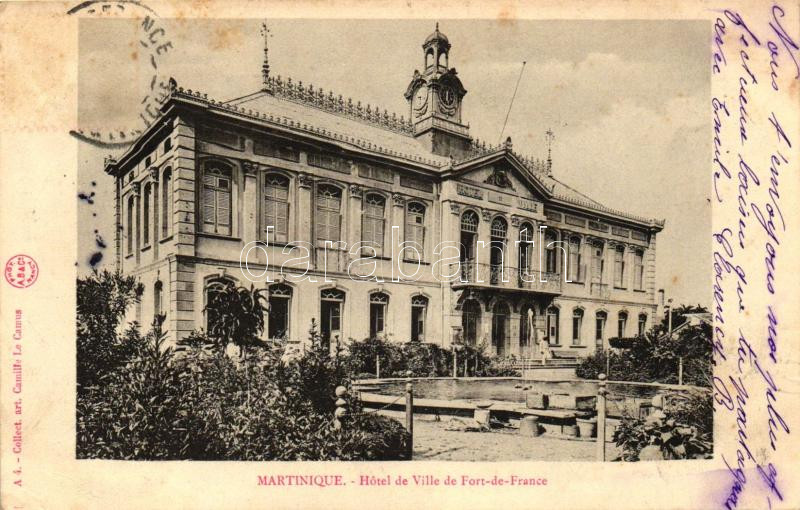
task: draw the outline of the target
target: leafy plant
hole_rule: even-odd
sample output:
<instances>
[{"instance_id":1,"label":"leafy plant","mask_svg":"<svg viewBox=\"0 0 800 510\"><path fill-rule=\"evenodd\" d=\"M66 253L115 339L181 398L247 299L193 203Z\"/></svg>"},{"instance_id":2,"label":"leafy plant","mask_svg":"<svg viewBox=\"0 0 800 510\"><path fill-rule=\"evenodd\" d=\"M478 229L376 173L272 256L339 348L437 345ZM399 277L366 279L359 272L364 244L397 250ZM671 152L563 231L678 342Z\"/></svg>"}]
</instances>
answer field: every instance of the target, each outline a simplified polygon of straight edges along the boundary
<instances>
[{"instance_id":1,"label":"leafy plant","mask_svg":"<svg viewBox=\"0 0 800 510\"><path fill-rule=\"evenodd\" d=\"M245 357L250 346L261 346L265 345L259 338L264 329L264 314L269 310L267 289L255 289L254 284L249 288L238 286L231 282L222 283L214 282L207 290L209 297L209 302L204 310L208 316L209 336L215 340L220 353L224 352L229 343L238 346L243 357Z\"/></svg>"}]
</instances>

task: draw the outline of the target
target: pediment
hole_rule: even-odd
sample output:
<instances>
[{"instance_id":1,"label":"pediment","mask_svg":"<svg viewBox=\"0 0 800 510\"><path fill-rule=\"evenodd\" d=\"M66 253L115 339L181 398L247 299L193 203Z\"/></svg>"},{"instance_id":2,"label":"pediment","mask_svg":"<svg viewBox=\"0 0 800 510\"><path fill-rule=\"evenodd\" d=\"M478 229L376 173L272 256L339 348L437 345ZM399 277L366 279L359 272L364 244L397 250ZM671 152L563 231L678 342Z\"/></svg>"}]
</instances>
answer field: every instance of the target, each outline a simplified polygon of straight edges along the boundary
<instances>
[{"instance_id":1,"label":"pediment","mask_svg":"<svg viewBox=\"0 0 800 510\"><path fill-rule=\"evenodd\" d=\"M546 200L548 193L547 189L525 169L520 167L516 162L508 158L501 157L494 160L488 161L462 168L453 172L452 177L459 181L480 185L501 193L509 193L523 198L540 201Z\"/></svg>"}]
</instances>

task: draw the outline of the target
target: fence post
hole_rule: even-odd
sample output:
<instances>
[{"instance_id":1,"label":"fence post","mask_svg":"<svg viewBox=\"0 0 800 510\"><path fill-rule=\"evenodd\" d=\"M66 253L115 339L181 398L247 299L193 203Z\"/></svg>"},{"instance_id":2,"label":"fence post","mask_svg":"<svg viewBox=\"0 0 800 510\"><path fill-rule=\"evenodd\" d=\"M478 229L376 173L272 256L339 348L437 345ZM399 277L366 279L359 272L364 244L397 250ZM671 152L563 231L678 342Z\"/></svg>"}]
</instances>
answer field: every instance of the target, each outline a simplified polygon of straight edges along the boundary
<instances>
[{"instance_id":1,"label":"fence post","mask_svg":"<svg viewBox=\"0 0 800 510\"><path fill-rule=\"evenodd\" d=\"M453 362L453 378L457 378L457 362L458 364L457 351L454 345L453 347L453 357L454 355Z\"/></svg>"},{"instance_id":2,"label":"fence post","mask_svg":"<svg viewBox=\"0 0 800 510\"><path fill-rule=\"evenodd\" d=\"M347 400L345 398L347 394L347 389L343 386L338 386L335 390L335 394L337 398L335 403L336 407L334 414L334 428L338 430L342 428L342 420L346 414L347 410L346 408L347 404Z\"/></svg>"},{"instance_id":3,"label":"fence post","mask_svg":"<svg viewBox=\"0 0 800 510\"><path fill-rule=\"evenodd\" d=\"M679 359L678 381L678 385L683 385L683 359L682 355Z\"/></svg>"},{"instance_id":4,"label":"fence post","mask_svg":"<svg viewBox=\"0 0 800 510\"><path fill-rule=\"evenodd\" d=\"M606 396L607 392L606 387L606 375L602 373L598 375L599 383L598 382L597 402L597 460L604 463L606 459L605 450L606 426Z\"/></svg>"},{"instance_id":5,"label":"fence post","mask_svg":"<svg viewBox=\"0 0 800 510\"><path fill-rule=\"evenodd\" d=\"M379 355L377 356L376 357L376 378L379 379L380 379L380 359Z\"/></svg>"},{"instance_id":6,"label":"fence post","mask_svg":"<svg viewBox=\"0 0 800 510\"><path fill-rule=\"evenodd\" d=\"M411 383L406 383L406 428L409 435L408 446L408 460L412 460L413 450L413 391Z\"/></svg>"}]
</instances>

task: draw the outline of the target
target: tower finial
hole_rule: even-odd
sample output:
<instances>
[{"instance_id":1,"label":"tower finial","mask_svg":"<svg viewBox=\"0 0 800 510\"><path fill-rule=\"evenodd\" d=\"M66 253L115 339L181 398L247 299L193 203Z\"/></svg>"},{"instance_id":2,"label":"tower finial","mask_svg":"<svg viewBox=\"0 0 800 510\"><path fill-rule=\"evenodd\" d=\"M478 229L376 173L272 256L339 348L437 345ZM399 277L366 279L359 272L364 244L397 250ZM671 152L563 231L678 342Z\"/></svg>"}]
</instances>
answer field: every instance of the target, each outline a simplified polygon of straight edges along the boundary
<instances>
[{"instance_id":1,"label":"tower finial","mask_svg":"<svg viewBox=\"0 0 800 510\"><path fill-rule=\"evenodd\" d=\"M262 91L271 92L270 78L269 75L270 70L268 52L268 39L270 35L270 32L265 21L263 22L261 28L261 32L264 38L264 54L262 68Z\"/></svg>"},{"instance_id":2,"label":"tower finial","mask_svg":"<svg viewBox=\"0 0 800 510\"><path fill-rule=\"evenodd\" d=\"M554 134L549 127L545 134L546 138L547 148L548 153L547 162L547 166L548 174L551 173L552 168L551 149L552 142L554 138Z\"/></svg>"}]
</instances>

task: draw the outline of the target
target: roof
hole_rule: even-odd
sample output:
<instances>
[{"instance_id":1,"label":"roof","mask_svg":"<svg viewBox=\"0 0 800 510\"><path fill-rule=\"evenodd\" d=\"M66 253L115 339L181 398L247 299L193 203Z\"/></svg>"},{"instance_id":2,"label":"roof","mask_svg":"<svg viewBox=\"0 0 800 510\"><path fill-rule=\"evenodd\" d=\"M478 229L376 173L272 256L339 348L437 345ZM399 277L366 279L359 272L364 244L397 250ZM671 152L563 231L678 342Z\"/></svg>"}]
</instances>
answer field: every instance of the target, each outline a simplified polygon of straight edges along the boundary
<instances>
[{"instance_id":1,"label":"roof","mask_svg":"<svg viewBox=\"0 0 800 510\"><path fill-rule=\"evenodd\" d=\"M470 165L493 155L502 155L511 159L526 169L532 178L536 180L554 203L563 203L584 208L590 211L615 216L660 230L665 222L637 216L605 206L553 177L548 163L521 155L513 151L510 139L498 146L489 146L477 140L472 140L472 151L459 161L432 153L413 136L413 125L403 117L369 105L363 106L360 101L354 102L310 85L304 86L302 81L294 82L289 77L285 82L279 77L269 77L264 90L229 101L218 101L202 93L178 87L174 79L170 81L171 89L162 106L162 114L167 111L171 102L185 102L236 117L257 121L272 126L299 132L382 157L410 162L431 172L441 173L457 166ZM123 161L139 147L155 128L151 127L118 161ZM117 162L111 159L106 166L108 173ZM153 126L161 124L154 121Z\"/></svg>"}]
</instances>

